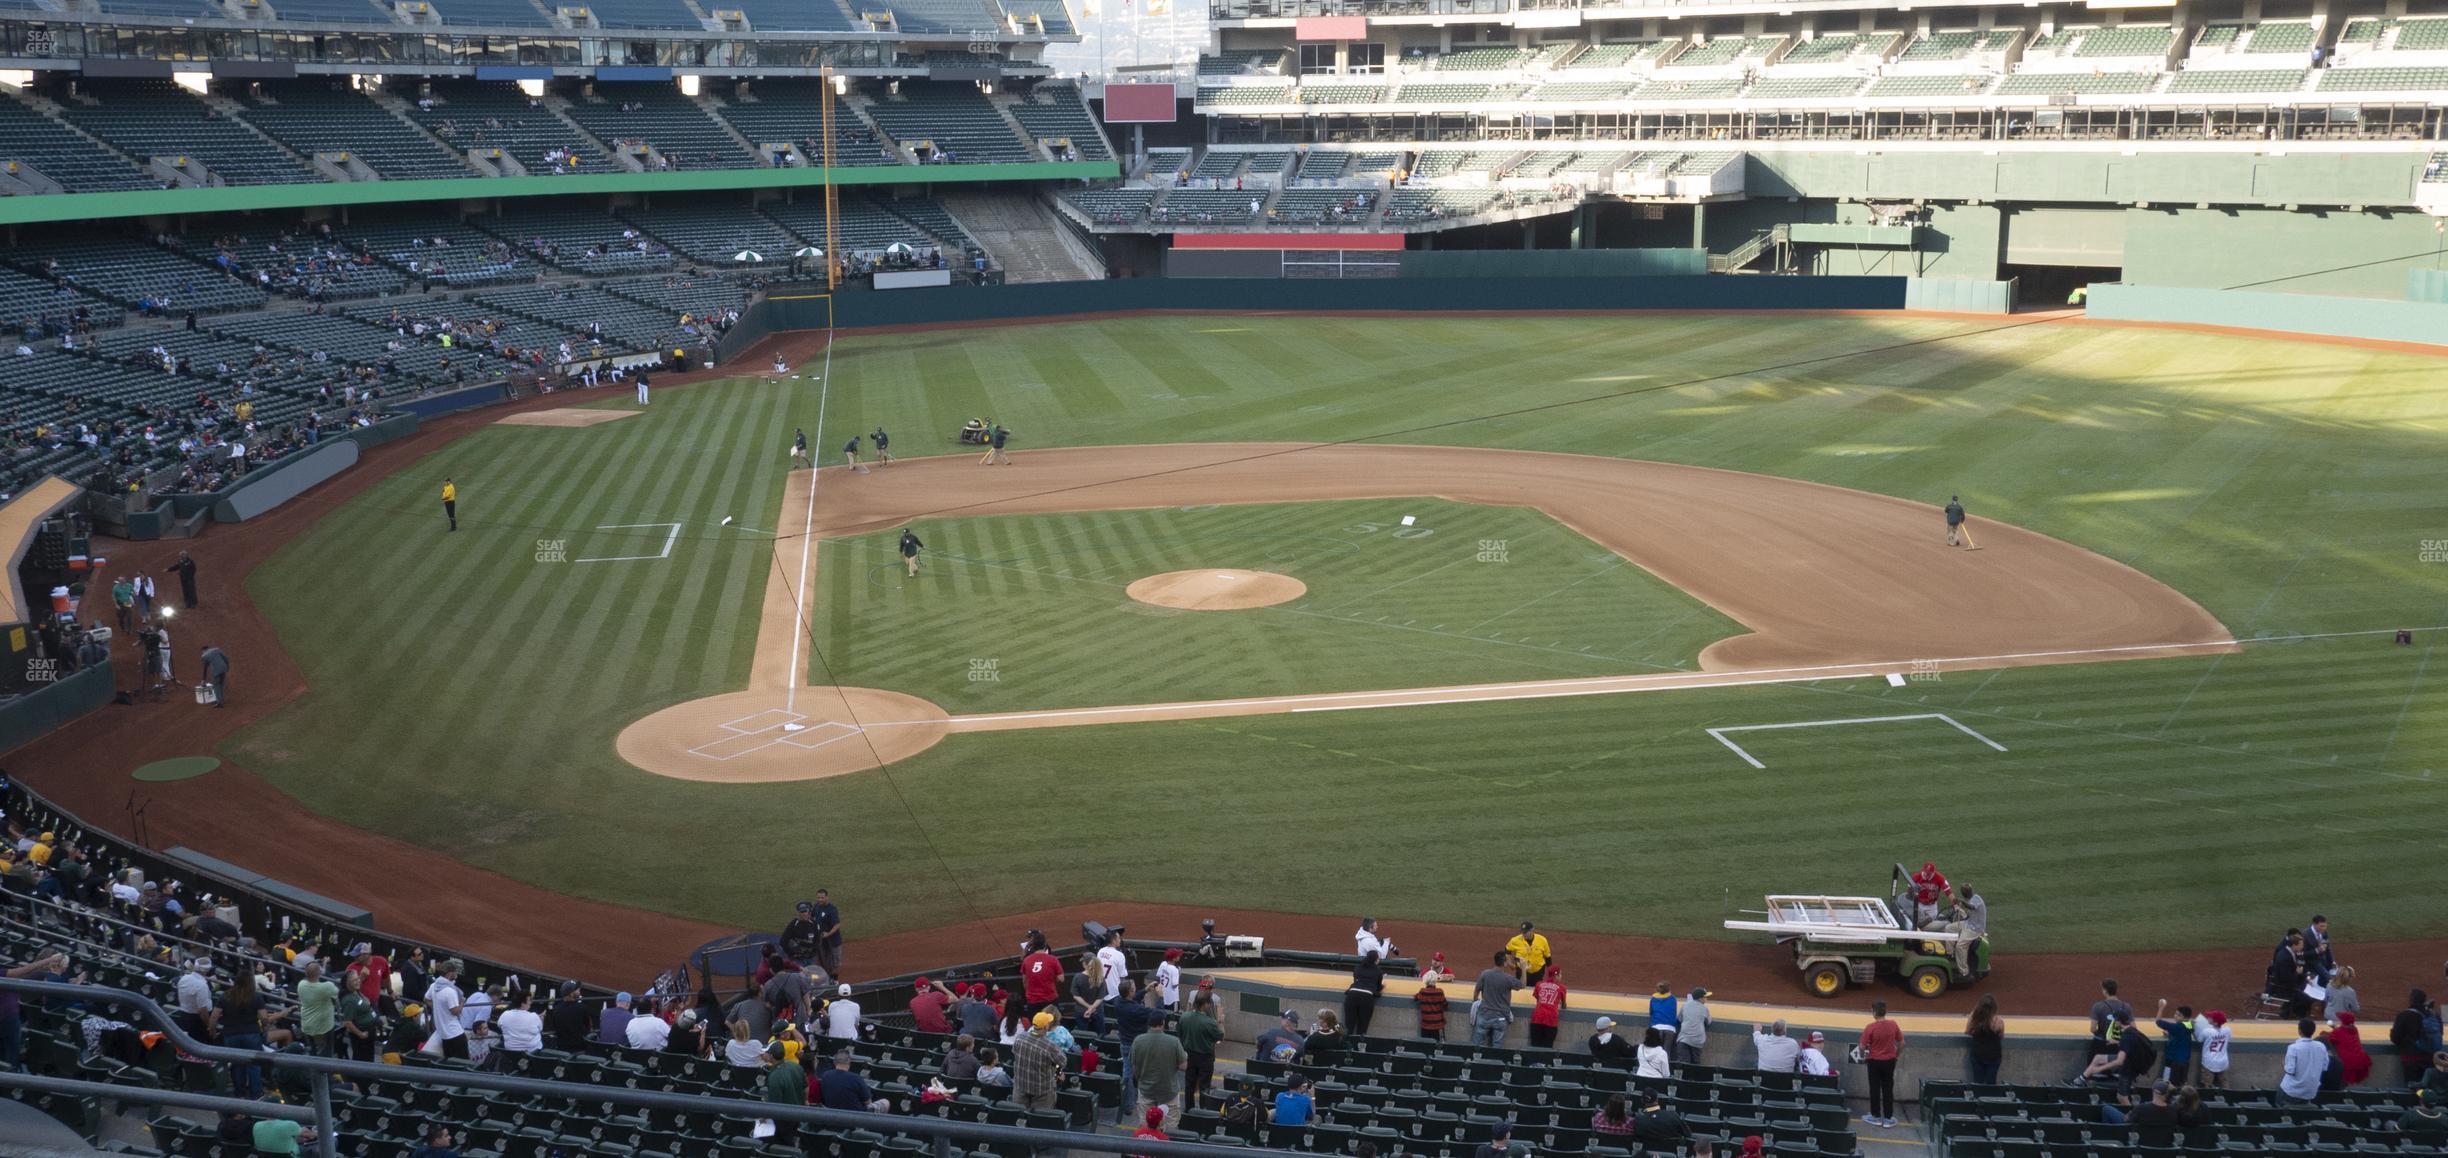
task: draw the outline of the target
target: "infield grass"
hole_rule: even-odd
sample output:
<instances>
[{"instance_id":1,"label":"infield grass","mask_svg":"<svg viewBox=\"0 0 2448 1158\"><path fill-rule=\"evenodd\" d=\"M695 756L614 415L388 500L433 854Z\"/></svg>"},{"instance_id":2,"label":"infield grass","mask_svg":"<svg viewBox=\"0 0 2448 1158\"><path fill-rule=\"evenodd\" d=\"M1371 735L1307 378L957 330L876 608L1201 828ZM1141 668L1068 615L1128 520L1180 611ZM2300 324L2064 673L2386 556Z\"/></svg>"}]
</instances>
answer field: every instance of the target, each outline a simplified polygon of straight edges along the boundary
<instances>
[{"instance_id":1,"label":"infield grass","mask_svg":"<svg viewBox=\"0 0 2448 1158\"><path fill-rule=\"evenodd\" d=\"M1503 923L1531 913L1555 928L1711 938L1725 912L1770 891L1873 891L1892 861L1933 857L1991 897L2004 951L2257 945L2321 907L2360 940L2442 934L2432 889L2390 886L2438 854L2448 673L2428 671L2440 631L2396 648L2386 631L2448 625L2448 563L2425 561L2425 541L2448 540L2442 484L2448 413L2439 360L2337 346L2145 330L1912 318L1307 319L1166 317L849 339L836 346L824 433L889 425L906 454L946 453L961 420L985 413L1014 428L1016 456L1042 445L1369 437L1636 457L1743 469L1970 507L2127 561L2203 604L2252 646L2228 657L1963 673L1899 689L1867 681L958 736L883 773L766 787L681 783L633 771L611 753L617 729L658 706L744 686L771 547L716 523L772 517L792 426L818 430L818 387L746 382L663 392L648 415L591 429L488 428L341 506L257 572L250 585L315 689L225 751L316 809L560 891L761 928L822 882L874 933L1105 897L1325 912ZM1630 571L1589 580L1629 592L1524 611L1521 629L1415 640L1377 620L1529 602L1587 561L1488 568L1374 542L1338 561L1324 545L1284 562L1324 601L1425 573L1468 577L1473 590L1397 585L1295 637L1271 615L1188 634L1042 569L1121 577L1226 557L1234 535L1280 540L1374 521L1335 506L942 522L930 546L992 567L943 571L962 598L931 617L866 588L878 548L827 543L818 642L858 682L1009 707L1494 678L1621 647L1681 597ZM1748 768L1704 728L1943 710L2010 749L1997 754L1937 722L1747 734L1765 769ZM664 543L668 531L598 526L682 522L669 559L585 564L538 561L549 544ZM463 532L443 535L433 493L444 473L459 480ZM1544 522L1525 512L1437 509L1438 537L1473 520ZM967 687L969 659L999 659L995 688ZM1687 622L1660 658L1716 636ZM1768 370L1841 350L1861 356Z\"/></svg>"}]
</instances>

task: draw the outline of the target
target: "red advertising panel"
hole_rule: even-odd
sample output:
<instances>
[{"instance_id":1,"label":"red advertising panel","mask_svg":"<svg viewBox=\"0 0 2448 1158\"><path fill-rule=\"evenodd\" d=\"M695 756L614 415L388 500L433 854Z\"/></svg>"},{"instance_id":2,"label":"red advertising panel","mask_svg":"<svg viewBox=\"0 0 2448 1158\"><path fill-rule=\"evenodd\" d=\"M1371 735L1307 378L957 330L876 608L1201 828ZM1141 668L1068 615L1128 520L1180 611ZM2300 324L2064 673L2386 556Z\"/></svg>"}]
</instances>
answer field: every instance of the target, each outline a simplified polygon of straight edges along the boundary
<instances>
[{"instance_id":1,"label":"red advertising panel","mask_svg":"<svg viewBox=\"0 0 2448 1158\"><path fill-rule=\"evenodd\" d=\"M1174 249L1285 250L1373 250L1399 251L1405 248L1405 236L1398 233L1183 233L1174 235Z\"/></svg>"},{"instance_id":2,"label":"red advertising panel","mask_svg":"<svg viewBox=\"0 0 2448 1158\"><path fill-rule=\"evenodd\" d=\"M1357 40L1366 38L1366 18L1361 16L1335 16L1331 17L1302 17L1297 19L1295 27L1296 39L1303 41Z\"/></svg>"},{"instance_id":3,"label":"red advertising panel","mask_svg":"<svg viewBox=\"0 0 2448 1158\"><path fill-rule=\"evenodd\" d=\"M1170 82L1151 83L1109 83L1104 86L1104 121L1109 124L1154 123L1162 124L1175 122L1177 118L1176 87Z\"/></svg>"}]
</instances>

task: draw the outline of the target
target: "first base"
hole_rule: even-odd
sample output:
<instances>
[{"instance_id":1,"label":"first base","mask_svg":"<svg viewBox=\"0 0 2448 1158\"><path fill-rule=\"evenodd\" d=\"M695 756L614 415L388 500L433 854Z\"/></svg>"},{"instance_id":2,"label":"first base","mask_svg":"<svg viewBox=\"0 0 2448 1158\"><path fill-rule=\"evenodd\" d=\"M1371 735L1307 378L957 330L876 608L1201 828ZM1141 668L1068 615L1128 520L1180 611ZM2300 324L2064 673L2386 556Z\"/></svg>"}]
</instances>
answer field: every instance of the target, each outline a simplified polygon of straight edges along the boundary
<instances>
[{"instance_id":1,"label":"first base","mask_svg":"<svg viewBox=\"0 0 2448 1158\"><path fill-rule=\"evenodd\" d=\"M1407 515L1402 517L1400 521L1401 525L1406 527L1415 525L1416 516Z\"/></svg>"}]
</instances>

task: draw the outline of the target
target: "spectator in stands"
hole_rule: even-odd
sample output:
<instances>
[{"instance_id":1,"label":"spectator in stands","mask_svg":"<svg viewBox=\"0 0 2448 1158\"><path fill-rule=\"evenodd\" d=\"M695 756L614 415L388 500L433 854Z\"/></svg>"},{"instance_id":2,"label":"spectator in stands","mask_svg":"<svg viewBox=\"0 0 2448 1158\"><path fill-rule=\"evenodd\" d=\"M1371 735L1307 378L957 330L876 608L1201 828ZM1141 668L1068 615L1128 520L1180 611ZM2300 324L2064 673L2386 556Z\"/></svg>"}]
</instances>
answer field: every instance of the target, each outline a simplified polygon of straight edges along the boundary
<instances>
[{"instance_id":1,"label":"spectator in stands","mask_svg":"<svg viewBox=\"0 0 2448 1158\"><path fill-rule=\"evenodd\" d=\"M2200 1059L2202 1084L2207 1087L2224 1088L2230 1061L2230 1047L2232 1033L2227 1024L2227 1015L2214 1009L2195 1022L2193 1034L2195 1047Z\"/></svg>"},{"instance_id":2,"label":"spectator in stands","mask_svg":"<svg viewBox=\"0 0 2448 1158\"><path fill-rule=\"evenodd\" d=\"M1968 1017L1964 1032L1967 1039L1967 1081L1977 1084L1996 1084L2001 1063L2005 1023L1999 1015L1994 994L1984 994Z\"/></svg>"},{"instance_id":3,"label":"spectator in stands","mask_svg":"<svg viewBox=\"0 0 2448 1158\"><path fill-rule=\"evenodd\" d=\"M1864 1055L1870 1101L1870 1113L1864 1119L1872 1124L1891 1127L1897 1124L1894 1090L1896 1070L1903 1041L1901 1025L1888 1017L1884 1000L1872 1002L1871 1021L1863 1029L1859 1043Z\"/></svg>"},{"instance_id":4,"label":"spectator in stands","mask_svg":"<svg viewBox=\"0 0 2448 1158\"><path fill-rule=\"evenodd\" d=\"M2148 1101L2121 1115L2124 1122L2132 1127L2133 1141L2139 1147L2166 1148L2178 1145L2179 1126L2170 1084L2162 1080L2152 1083ZM2103 1117L2113 1123L2118 1112L2114 1107L2103 1107Z\"/></svg>"},{"instance_id":5,"label":"spectator in stands","mask_svg":"<svg viewBox=\"0 0 2448 1158\"><path fill-rule=\"evenodd\" d=\"M795 1012L803 1017L817 982L790 958L778 955L775 959L776 968L772 976L763 982L759 994L760 999L775 1016L789 1017Z\"/></svg>"},{"instance_id":6,"label":"spectator in stands","mask_svg":"<svg viewBox=\"0 0 2448 1158\"><path fill-rule=\"evenodd\" d=\"M1383 989L1384 972L1380 954L1374 949L1363 952L1354 967L1351 982L1344 995L1345 1019L1353 1036L1365 1036L1373 1019L1374 1011Z\"/></svg>"},{"instance_id":7,"label":"spectator in stands","mask_svg":"<svg viewBox=\"0 0 2448 1158\"><path fill-rule=\"evenodd\" d=\"M1637 1130L1636 1118L1629 1108L1626 1096L1620 1093L1611 1094L1601 1109L1594 1114L1591 1125L1592 1130L1601 1134L1620 1136L1634 1135Z\"/></svg>"},{"instance_id":8,"label":"spectator in stands","mask_svg":"<svg viewBox=\"0 0 2448 1158\"><path fill-rule=\"evenodd\" d=\"M1648 1024L1664 1030L1671 1041L1679 1025L1679 1015L1678 1004L1667 981L1661 980L1656 984L1648 1001Z\"/></svg>"},{"instance_id":9,"label":"spectator in stands","mask_svg":"<svg viewBox=\"0 0 2448 1158\"><path fill-rule=\"evenodd\" d=\"M1635 1119L1634 1137L1649 1153L1668 1153L1691 1140L1692 1129L1675 1108L1664 1104L1664 1095L1658 1087L1641 1091L1642 1107Z\"/></svg>"},{"instance_id":10,"label":"spectator in stands","mask_svg":"<svg viewBox=\"0 0 2448 1158\"><path fill-rule=\"evenodd\" d=\"M634 1018L633 997L629 992L623 991L617 994L613 1002L601 1012L595 1041L599 1044L619 1047L627 1045L627 1024Z\"/></svg>"},{"instance_id":11,"label":"spectator in stands","mask_svg":"<svg viewBox=\"0 0 2448 1158\"><path fill-rule=\"evenodd\" d=\"M511 1054L526 1054L543 1048L544 1019L532 1010L533 995L531 990L523 986L508 996L509 1006L499 1014L497 1023L501 1032L500 1049Z\"/></svg>"},{"instance_id":12,"label":"spectator in stands","mask_svg":"<svg viewBox=\"0 0 2448 1158\"><path fill-rule=\"evenodd\" d=\"M1318 1009L1310 1031L1302 1042L1302 1054L1308 1059L1309 1064L1330 1066L1338 1063L1346 1048L1346 1037L1335 1013L1328 1009Z\"/></svg>"},{"instance_id":13,"label":"spectator in stands","mask_svg":"<svg viewBox=\"0 0 2448 1158\"><path fill-rule=\"evenodd\" d=\"M259 1050L264 1042L262 1027L264 1012L251 970L239 969L208 1020L208 1028L218 1037L218 1044L228 1049L250 1051ZM245 1099L261 1098L263 1092L261 1066L249 1063L231 1063L230 1076L233 1096Z\"/></svg>"},{"instance_id":14,"label":"spectator in stands","mask_svg":"<svg viewBox=\"0 0 2448 1158\"><path fill-rule=\"evenodd\" d=\"M381 1023L375 1002L363 993L358 966L351 966L344 975L344 980L335 1010L335 1050L354 1060L371 1062L375 1058L381 1038Z\"/></svg>"},{"instance_id":15,"label":"spectator in stands","mask_svg":"<svg viewBox=\"0 0 2448 1158\"><path fill-rule=\"evenodd\" d=\"M726 1020L742 1020L746 1022L752 1036L761 1043L770 1036L777 1013L776 1008L766 1002L761 991L751 991L732 1004L726 1014Z\"/></svg>"},{"instance_id":16,"label":"spectator in stands","mask_svg":"<svg viewBox=\"0 0 2448 1158\"><path fill-rule=\"evenodd\" d=\"M915 993L909 1004L909 1008L918 1030L925 1033L946 1034L953 1032L949 1014L954 1004L954 995L941 982L921 976L916 982Z\"/></svg>"},{"instance_id":17,"label":"spectator in stands","mask_svg":"<svg viewBox=\"0 0 2448 1158\"><path fill-rule=\"evenodd\" d=\"M1507 1158L1512 1152L1512 1136L1514 1128L1510 1121L1500 1121L1490 1128L1490 1140L1475 1150L1475 1158Z\"/></svg>"},{"instance_id":18,"label":"spectator in stands","mask_svg":"<svg viewBox=\"0 0 2448 1158\"><path fill-rule=\"evenodd\" d=\"M211 1011L215 1004L209 977L212 964L208 957L199 955L187 960L185 968L175 983L175 1017L181 1028L192 1036L208 1036Z\"/></svg>"},{"instance_id":19,"label":"spectator in stands","mask_svg":"<svg viewBox=\"0 0 2448 1158\"><path fill-rule=\"evenodd\" d=\"M1212 989L1203 988L1194 994L1189 1010L1179 1018L1176 1030L1186 1057L1184 1072L1185 1108L1195 1108L1211 1086L1215 1064L1215 1052L1224 1035L1214 1011L1215 1005Z\"/></svg>"},{"instance_id":20,"label":"spectator in stands","mask_svg":"<svg viewBox=\"0 0 2448 1158\"><path fill-rule=\"evenodd\" d=\"M824 1013L825 1021L825 1036L838 1040L857 1041L862 1036L861 1019L862 1009L852 996L852 987L845 983L838 986L836 997L826 1005Z\"/></svg>"},{"instance_id":21,"label":"spectator in stands","mask_svg":"<svg viewBox=\"0 0 2448 1158\"><path fill-rule=\"evenodd\" d=\"M2328 1050L2315 1039L2318 1024L2307 1018L2297 1022L2297 1039L2289 1044L2285 1052L2279 1091L2282 1103L2317 1104L2323 1074L2329 1062Z\"/></svg>"},{"instance_id":22,"label":"spectator in stands","mask_svg":"<svg viewBox=\"0 0 2448 1158\"><path fill-rule=\"evenodd\" d=\"M1307 1077L1296 1074L1291 1077L1288 1087L1274 1096L1269 1121L1276 1126L1297 1127L1307 1125L1314 1113L1314 1098L1311 1081Z\"/></svg>"},{"instance_id":23,"label":"spectator in stands","mask_svg":"<svg viewBox=\"0 0 2448 1158\"><path fill-rule=\"evenodd\" d=\"M979 1060L975 1037L965 1033L958 1036L947 1050L941 1065L942 1075L948 1080L956 1082L974 1081L979 1068Z\"/></svg>"},{"instance_id":24,"label":"spectator in stands","mask_svg":"<svg viewBox=\"0 0 2448 1158\"><path fill-rule=\"evenodd\" d=\"M970 986L967 996L963 998L958 1008L958 1032L982 1039L993 1037L1000 1014L986 982L978 982ZM1006 998L1006 1004L1021 1008L1027 1008L1020 1003Z\"/></svg>"},{"instance_id":25,"label":"spectator in stands","mask_svg":"<svg viewBox=\"0 0 2448 1158\"><path fill-rule=\"evenodd\" d=\"M671 1034L670 1024L662 1017L650 1011L632 1017L625 1028L626 1043L630 1049L648 1052L661 1052L667 1047Z\"/></svg>"},{"instance_id":26,"label":"spectator in stands","mask_svg":"<svg viewBox=\"0 0 2448 1158\"><path fill-rule=\"evenodd\" d=\"M332 1038L339 997L339 986L325 979L322 964L318 961L310 961L304 966L302 978L295 987L299 1018L298 1033L309 1052L319 1056L329 1056L333 1050Z\"/></svg>"},{"instance_id":27,"label":"spectator in stands","mask_svg":"<svg viewBox=\"0 0 2448 1158\"><path fill-rule=\"evenodd\" d=\"M1104 1031L1106 1005L1103 966L1096 955L1084 955L1080 971L1072 975L1070 986L1071 1007L1069 1011L1073 1027L1098 1034Z\"/></svg>"},{"instance_id":28,"label":"spectator in stands","mask_svg":"<svg viewBox=\"0 0 2448 1158\"><path fill-rule=\"evenodd\" d=\"M2405 1083L2409 1088L2422 1085L2433 1056L2440 1048L2440 1020L2436 1008L2423 989L2413 989L2407 1003L2393 1019L2390 1035L2391 1045L2397 1050Z\"/></svg>"},{"instance_id":29,"label":"spectator in stands","mask_svg":"<svg viewBox=\"0 0 2448 1158\"><path fill-rule=\"evenodd\" d=\"M2194 1058L2193 1024L2194 1014L2190 1006L2179 1006L2177 1019L2171 1020L2164 1016L2168 1003L2163 997L2158 1002L2154 1015L2154 1024L2162 1033L2164 1042L2162 1078L2173 1084L2180 1086L2191 1083Z\"/></svg>"},{"instance_id":30,"label":"spectator in stands","mask_svg":"<svg viewBox=\"0 0 2448 1158\"><path fill-rule=\"evenodd\" d=\"M2111 1029L2119 1012L2130 1014L2130 1006L2118 996L2119 983L2112 978L2101 981L2101 997L2090 1009L2089 1016L2094 1034L2104 1035Z\"/></svg>"},{"instance_id":31,"label":"spectator in stands","mask_svg":"<svg viewBox=\"0 0 2448 1158\"><path fill-rule=\"evenodd\" d=\"M1493 956L1493 965L1482 973L1475 984L1472 1011L1472 1044L1491 1047L1500 1046L1513 1016L1511 1002L1514 991L1521 987L1521 980L1505 966L1515 955L1509 950L1499 950Z\"/></svg>"},{"instance_id":32,"label":"spectator in stands","mask_svg":"<svg viewBox=\"0 0 2448 1158\"><path fill-rule=\"evenodd\" d=\"M464 964L454 958L444 960L436 970L435 978L426 990L425 1003L432 1016L435 1035L427 1042L427 1052L438 1053L442 1058L468 1058L467 1028L464 1018L465 999L459 983Z\"/></svg>"},{"instance_id":33,"label":"spectator in stands","mask_svg":"<svg viewBox=\"0 0 2448 1158\"><path fill-rule=\"evenodd\" d=\"M1623 1035L1616 1032L1616 1023L1611 1017L1600 1016L1594 1022L1592 1035L1587 1039L1586 1050L1592 1057L1604 1060L1613 1061L1634 1057L1637 1048Z\"/></svg>"},{"instance_id":34,"label":"spectator in stands","mask_svg":"<svg viewBox=\"0 0 2448 1158\"><path fill-rule=\"evenodd\" d=\"M1778 1019L1766 1026L1754 1026L1751 1034L1757 1057L1757 1069L1763 1072L1782 1073L1795 1073L1800 1046L1788 1034L1788 1024L1782 1019Z\"/></svg>"},{"instance_id":35,"label":"spectator in stands","mask_svg":"<svg viewBox=\"0 0 2448 1158\"><path fill-rule=\"evenodd\" d=\"M545 1021L554 1048L567 1052L583 1052L590 1034L600 1030L597 1021L588 1014L577 982L564 981L556 999L545 1015Z\"/></svg>"},{"instance_id":36,"label":"spectator in stands","mask_svg":"<svg viewBox=\"0 0 2448 1158\"><path fill-rule=\"evenodd\" d=\"M1039 1012L1032 1020L1030 1030L1014 1042L1013 1049L1013 1072L1011 1076L1015 1099L1025 1110L1053 1110L1066 1062L1065 1053L1047 1037L1056 1020L1051 1013ZM994 1068L990 1051L981 1055L980 1082L985 1083L988 1070Z\"/></svg>"},{"instance_id":37,"label":"spectator in stands","mask_svg":"<svg viewBox=\"0 0 2448 1158\"><path fill-rule=\"evenodd\" d=\"M2116 1038L2105 1050L2095 1054L2081 1075L2087 1080L2104 1082L2112 1086L2120 1103L2128 1103L2135 1086L2154 1069L2157 1060L2155 1047L2135 1024L2132 1012L2128 1009L2115 1013L2113 1023Z\"/></svg>"},{"instance_id":38,"label":"spectator in stands","mask_svg":"<svg viewBox=\"0 0 2448 1158\"><path fill-rule=\"evenodd\" d=\"M314 1143L319 1136L314 1129L299 1122L282 1119L263 1119L255 1122L251 1128L251 1140L254 1152L263 1155L299 1155L301 1145Z\"/></svg>"},{"instance_id":39,"label":"spectator in stands","mask_svg":"<svg viewBox=\"0 0 2448 1158\"><path fill-rule=\"evenodd\" d=\"M409 1158L459 1158L459 1152L453 1145L454 1140L450 1127L443 1123L435 1123L427 1126L422 1132L422 1144L409 1154Z\"/></svg>"},{"instance_id":40,"label":"spectator in stands","mask_svg":"<svg viewBox=\"0 0 2448 1158\"><path fill-rule=\"evenodd\" d=\"M833 1056L831 1068L820 1075L817 1084L822 1103L826 1108L841 1110L860 1110L881 1113L889 1110L890 1102L879 1097L864 1077L850 1070L855 1055L847 1048L837 1051ZM802 1094L806 1089L805 1077L800 1075ZM769 1073L769 1088L776 1079ZM784 1067L777 1065L774 1072L778 1072Z\"/></svg>"},{"instance_id":41,"label":"spectator in stands","mask_svg":"<svg viewBox=\"0 0 2448 1158\"><path fill-rule=\"evenodd\" d=\"M1138 1036L1127 1052L1127 1068L1133 1077L1139 1099L1152 1111L1168 1109L1181 1094L1183 1075L1187 1067L1187 1053L1181 1041L1172 1031L1172 1022L1166 1018Z\"/></svg>"},{"instance_id":42,"label":"spectator in stands","mask_svg":"<svg viewBox=\"0 0 2448 1158\"><path fill-rule=\"evenodd\" d=\"M1298 1012L1287 1009L1282 1011L1278 1023L1257 1035L1254 1041L1253 1058L1257 1060L1287 1062L1297 1059L1301 1049L1302 1035L1299 1030Z\"/></svg>"},{"instance_id":43,"label":"spectator in stands","mask_svg":"<svg viewBox=\"0 0 2448 1158\"><path fill-rule=\"evenodd\" d=\"M1443 969L1442 953L1423 971L1421 983L1413 998L1418 1036L1427 1040L1443 1042L1449 1001L1440 981L1451 979L1451 974Z\"/></svg>"},{"instance_id":44,"label":"spectator in stands","mask_svg":"<svg viewBox=\"0 0 2448 1158\"><path fill-rule=\"evenodd\" d=\"M1667 1033L1654 1025L1644 1030L1644 1038L1636 1053L1636 1077L1662 1086L1671 1077L1668 1051L1665 1044L1668 1039Z\"/></svg>"},{"instance_id":45,"label":"spectator in stands","mask_svg":"<svg viewBox=\"0 0 2448 1158\"><path fill-rule=\"evenodd\" d=\"M1530 1045L1539 1048L1553 1048L1560 1026L1560 1020L1568 1000L1568 991L1562 980L1560 970L1550 970L1548 976L1532 987L1533 1005L1529 1029Z\"/></svg>"},{"instance_id":46,"label":"spectator in stands","mask_svg":"<svg viewBox=\"0 0 2448 1158\"><path fill-rule=\"evenodd\" d=\"M1705 1046L1712 1015L1706 999L1711 993L1706 987L1695 986L1690 992L1678 1014L1680 1020L1674 1041L1674 1061L1685 1064L1698 1064Z\"/></svg>"},{"instance_id":47,"label":"spectator in stands","mask_svg":"<svg viewBox=\"0 0 2448 1158\"><path fill-rule=\"evenodd\" d=\"M2361 1042L2357 1016L2352 1013L2340 1013L2335 1016L2333 1028L2325 1035L2335 1053L2339 1085L2349 1087L2359 1085L2370 1077L2373 1066L2372 1059Z\"/></svg>"},{"instance_id":48,"label":"spectator in stands","mask_svg":"<svg viewBox=\"0 0 2448 1158\"><path fill-rule=\"evenodd\" d=\"M2439 1091L2427 1087L2417 1092L2415 1104L2397 1120L2400 1142L2408 1149L2448 1148L2448 1114L2442 1111L2443 1097Z\"/></svg>"},{"instance_id":49,"label":"spectator in stands","mask_svg":"<svg viewBox=\"0 0 2448 1158\"><path fill-rule=\"evenodd\" d=\"M14 1071L23 1067L24 1040L21 999L16 992L0 993L0 1069ZM60 972L68 966L68 959L65 953L55 953L7 970L7 976L14 979L40 978Z\"/></svg>"},{"instance_id":50,"label":"spectator in stands","mask_svg":"<svg viewBox=\"0 0 2448 1158\"><path fill-rule=\"evenodd\" d=\"M1553 959L1552 946L1545 936L1535 931L1533 921L1522 921L1519 933L1508 941L1505 948L1519 966L1521 982L1525 986L1534 986L1544 979Z\"/></svg>"}]
</instances>

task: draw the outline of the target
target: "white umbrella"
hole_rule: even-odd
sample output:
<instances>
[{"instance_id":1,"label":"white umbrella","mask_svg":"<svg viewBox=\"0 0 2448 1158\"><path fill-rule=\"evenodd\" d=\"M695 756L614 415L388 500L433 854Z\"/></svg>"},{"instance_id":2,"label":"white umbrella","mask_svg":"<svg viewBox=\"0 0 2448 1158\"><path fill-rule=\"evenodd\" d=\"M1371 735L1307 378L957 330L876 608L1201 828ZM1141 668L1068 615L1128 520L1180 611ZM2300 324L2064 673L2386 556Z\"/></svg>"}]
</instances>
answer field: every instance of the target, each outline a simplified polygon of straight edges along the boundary
<instances>
[{"instance_id":1,"label":"white umbrella","mask_svg":"<svg viewBox=\"0 0 2448 1158\"><path fill-rule=\"evenodd\" d=\"M912 247L906 243L898 242L890 243L886 248L886 252L898 254L912 252Z\"/></svg>"},{"instance_id":2,"label":"white umbrella","mask_svg":"<svg viewBox=\"0 0 2448 1158\"><path fill-rule=\"evenodd\" d=\"M824 251L820 248L813 246L805 246L794 252L797 257L819 257L824 256Z\"/></svg>"},{"instance_id":3,"label":"white umbrella","mask_svg":"<svg viewBox=\"0 0 2448 1158\"><path fill-rule=\"evenodd\" d=\"M764 261L763 256L751 250L743 250L734 255L734 261L745 263Z\"/></svg>"}]
</instances>

